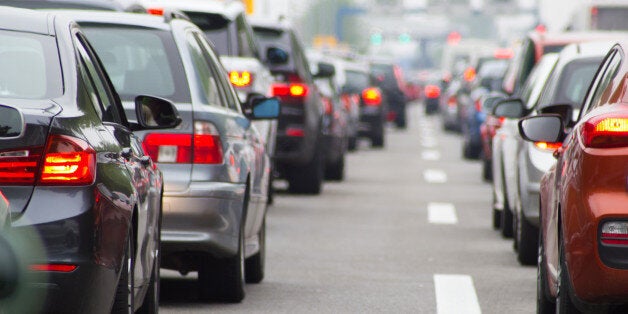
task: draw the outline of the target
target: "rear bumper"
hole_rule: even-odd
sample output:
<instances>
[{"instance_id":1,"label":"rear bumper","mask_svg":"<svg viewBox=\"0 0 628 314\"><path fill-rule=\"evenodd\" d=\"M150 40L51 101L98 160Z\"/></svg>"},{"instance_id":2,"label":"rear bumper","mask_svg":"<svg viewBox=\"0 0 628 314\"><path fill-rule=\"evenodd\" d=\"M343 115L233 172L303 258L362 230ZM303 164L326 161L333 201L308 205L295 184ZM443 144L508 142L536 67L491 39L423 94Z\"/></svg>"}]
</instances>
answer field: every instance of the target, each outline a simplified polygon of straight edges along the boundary
<instances>
[{"instance_id":1,"label":"rear bumper","mask_svg":"<svg viewBox=\"0 0 628 314\"><path fill-rule=\"evenodd\" d=\"M162 254L166 260L168 255L186 252L207 253L217 257L231 256L236 253L238 245L238 237L243 215L243 207L246 185L242 184L211 182L192 182L188 190L181 192L165 192L163 199L163 216L161 237L162 241Z\"/></svg>"},{"instance_id":2,"label":"rear bumper","mask_svg":"<svg viewBox=\"0 0 628 314\"><path fill-rule=\"evenodd\" d=\"M385 114L382 107L371 107L365 106L360 109L360 117L358 131L358 135L363 136L370 137L381 134L383 130L385 118Z\"/></svg>"}]
</instances>

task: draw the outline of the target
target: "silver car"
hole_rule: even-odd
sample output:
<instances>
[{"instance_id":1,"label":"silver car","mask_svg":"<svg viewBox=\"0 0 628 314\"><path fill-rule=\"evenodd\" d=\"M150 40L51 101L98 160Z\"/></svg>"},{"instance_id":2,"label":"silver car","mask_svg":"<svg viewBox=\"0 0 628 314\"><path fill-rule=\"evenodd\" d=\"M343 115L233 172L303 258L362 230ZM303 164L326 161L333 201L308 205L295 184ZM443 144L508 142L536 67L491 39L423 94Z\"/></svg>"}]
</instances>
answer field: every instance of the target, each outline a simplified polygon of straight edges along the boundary
<instances>
[{"instance_id":1,"label":"silver car","mask_svg":"<svg viewBox=\"0 0 628 314\"><path fill-rule=\"evenodd\" d=\"M77 13L76 18L102 60L125 106L128 116L132 119L136 115L129 103L136 95L149 93L171 99L175 104L183 121L177 129L160 132L137 132L147 153L157 162L164 175L162 246L162 267L177 270L184 274L190 271L198 271L201 298L237 302L244 298L244 281L260 282L264 274L265 221L270 160L259 133L250 120L261 118L276 118L279 112L279 104L276 99L259 96L249 98L245 104L240 102L215 52L200 29L188 21L167 16L132 15L120 13Z\"/></svg>"}]
</instances>

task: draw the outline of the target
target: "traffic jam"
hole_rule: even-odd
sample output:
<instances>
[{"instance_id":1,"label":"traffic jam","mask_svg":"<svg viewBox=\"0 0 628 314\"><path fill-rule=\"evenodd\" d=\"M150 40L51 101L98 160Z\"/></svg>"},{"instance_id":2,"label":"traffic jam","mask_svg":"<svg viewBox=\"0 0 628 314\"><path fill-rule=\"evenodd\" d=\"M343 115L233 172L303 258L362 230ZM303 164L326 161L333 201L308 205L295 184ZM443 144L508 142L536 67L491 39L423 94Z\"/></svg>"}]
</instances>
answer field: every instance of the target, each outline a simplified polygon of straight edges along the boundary
<instances>
[{"instance_id":1,"label":"traffic jam","mask_svg":"<svg viewBox=\"0 0 628 314\"><path fill-rule=\"evenodd\" d=\"M472 0L468 1L324 0L301 2L277 0L0 0L0 313L360 313L628 313L628 72L628 0Z\"/></svg>"}]
</instances>

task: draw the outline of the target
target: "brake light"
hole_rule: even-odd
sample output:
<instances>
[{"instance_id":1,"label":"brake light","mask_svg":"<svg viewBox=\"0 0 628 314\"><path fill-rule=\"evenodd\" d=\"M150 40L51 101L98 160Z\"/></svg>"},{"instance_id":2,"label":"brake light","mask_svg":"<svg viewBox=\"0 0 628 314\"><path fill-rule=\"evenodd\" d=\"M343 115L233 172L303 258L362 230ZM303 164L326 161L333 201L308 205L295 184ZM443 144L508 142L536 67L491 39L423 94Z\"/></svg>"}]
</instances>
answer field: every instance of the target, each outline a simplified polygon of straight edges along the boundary
<instances>
[{"instance_id":1,"label":"brake light","mask_svg":"<svg viewBox=\"0 0 628 314\"><path fill-rule=\"evenodd\" d=\"M220 138L218 130L212 123L203 121L195 121L194 126L194 134L151 133L146 136L143 142L144 151L154 160L161 163L186 163L209 164L219 164L223 162L222 144Z\"/></svg>"},{"instance_id":2,"label":"brake light","mask_svg":"<svg viewBox=\"0 0 628 314\"><path fill-rule=\"evenodd\" d=\"M603 244L620 245L628 245L628 222L622 221L612 221L610 222L605 222L602 226L601 235L601 239L600 239Z\"/></svg>"},{"instance_id":3,"label":"brake light","mask_svg":"<svg viewBox=\"0 0 628 314\"><path fill-rule=\"evenodd\" d=\"M287 128L286 131L286 136L293 137L304 137L305 135L305 133L303 129L301 128Z\"/></svg>"},{"instance_id":4,"label":"brake light","mask_svg":"<svg viewBox=\"0 0 628 314\"><path fill-rule=\"evenodd\" d=\"M367 88L363 90L362 94L362 98L366 106L377 106L381 105L382 97L381 93L380 92L377 88Z\"/></svg>"},{"instance_id":5,"label":"brake light","mask_svg":"<svg viewBox=\"0 0 628 314\"><path fill-rule=\"evenodd\" d=\"M39 161L43 150L42 146L37 148L20 150L9 151L0 153L0 184L5 185L34 185Z\"/></svg>"},{"instance_id":6,"label":"brake light","mask_svg":"<svg viewBox=\"0 0 628 314\"><path fill-rule=\"evenodd\" d=\"M252 74L250 72L246 71L238 72L240 71L231 71L229 74L230 82L236 87L245 87L251 85L253 78Z\"/></svg>"},{"instance_id":7,"label":"brake light","mask_svg":"<svg viewBox=\"0 0 628 314\"><path fill-rule=\"evenodd\" d=\"M351 109L351 96L344 94L341 96L341 100L346 111Z\"/></svg>"},{"instance_id":8,"label":"brake light","mask_svg":"<svg viewBox=\"0 0 628 314\"><path fill-rule=\"evenodd\" d=\"M432 99L440 97L440 94L441 92L439 87L435 85L427 85L424 91L427 98L431 98Z\"/></svg>"},{"instance_id":9,"label":"brake light","mask_svg":"<svg viewBox=\"0 0 628 314\"><path fill-rule=\"evenodd\" d=\"M470 82L474 80L476 76L476 72L475 68L471 67L469 67L464 71L463 76L465 81Z\"/></svg>"},{"instance_id":10,"label":"brake light","mask_svg":"<svg viewBox=\"0 0 628 314\"><path fill-rule=\"evenodd\" d=\"M333 107L331 102L329 99L325 98L322 99L324 110L325 115L331 115L333 111Z\"/></svg>"},{"instance_id":11,"label":"brake light","mask_svg":"<svg viewBox=\"0 0 628 314\"><path fill-rule=\"evenodd\" d=\"M605 115L595 117L584 123L581 133L583 142L586 147L601 148L605 148L624 147L628 146L628 118Z\"/></svg>"},{"instance_id":12,"label":"brake light","mask_svg":"<svg viewBox=\"0 0 628 314\"><path fill-rule=\"evenodd\" d=\"M273 96L277 96L282 97L280 96L301 97L306 97L308 90L308 86L304 84L296 83L289 84L274 84L272 88L272 92Z\"/></svg>"},{"instance_id":13,"label":"brake light","mask_svg":"<svg viewBox=\"0 0 628 314\"><path fill-rule=\"evenodd\" d=\"M482 103L480 99L479 99L475 101L475 108L476 112L481 112L482 110Z\"/></svg>"},{"instance_id":14,"label":"brake light","mask_svg":"<svg viewBox=\"0 0 628 314\"><path fill-rule=\"evenodd\" d=\"M38 271L59 272L71 272L78 268L78 266L76 265L60 264L34 264L29 266L30 271Z\"/></svg>"},{"instance_id":15,"label":"brake light","mask_svg":"<svg viewBox=\"0 0 628 314\"><path fill-rule=\"evenodd\" d=\"M453 95L449 97L447 101L447 105L450 107L455 107L457 103L457 100L455 96Z\"/></svg>"},{"instance_id":16,"label":"brake light","mask_svg":"<svg viewBox=\"0 0 628 314\"><path fill-rule=\"evenodd\" d=\"M562 147L562 143L560 142L535 142L534 144L536 148L540 149L541 150L545 150L554 151Z\"/></svg>"},{"instance_id":17,"label":"brake light","mask_svg":"<svg viewBox=\"0 0 628 314\"><path fill-rule=\"evenodd\" d=\"M164 8L154 7L152 8L148 8L147 11L148 14L153 15L163 16L164 14Z\"/></svg>"},{"instance_id":18,"label":"brake light","mask_svg":"<svg viewBox=\"0 0 628 314\"><path fill-rule=\"evenodd\" d=\"M88 143L80 139L62 135L52 135L48 137L48 142L43 160L42 169L39 182L42 185L87 185L92 183L95 179L96 163L96 154L93 148L90 147Z\"/></svg>"}]
</instances>

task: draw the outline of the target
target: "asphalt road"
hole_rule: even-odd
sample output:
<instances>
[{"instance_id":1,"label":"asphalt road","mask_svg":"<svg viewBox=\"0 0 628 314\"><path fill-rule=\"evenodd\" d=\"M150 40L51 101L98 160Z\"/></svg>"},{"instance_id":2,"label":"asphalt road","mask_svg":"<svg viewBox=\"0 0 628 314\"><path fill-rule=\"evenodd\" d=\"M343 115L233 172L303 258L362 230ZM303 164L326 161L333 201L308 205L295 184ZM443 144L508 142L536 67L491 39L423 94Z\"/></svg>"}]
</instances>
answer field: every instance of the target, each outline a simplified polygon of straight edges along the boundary
<instances>
[{"instance_id":1,"label":"asphalt road","mask_svg":"<svg viewBox=\"0 0 628 314\"><path fill-rule=\"evenodd\" d=\"M482 181L480 163L461 160L461 137L443 132L438 117L425 117L417 104L409 112L411 116L408 130L400 131L390 128L386 138L386 148L382 150L371 149L367 142L361 142L359 152L348 155L346 181L339 183L327 183L321 196L297 196L281 193L269 210L267 218L267 268L265 280L260 284L246 286L246 299L240 304L203 303L197 299L195 273L183 277L174 272L162 271L162 313L351 313L533 313L535 309L536 268L518 266L512 247L512 241L503 239L491 227L490 186Z\"/></svg>"}]
</instances>

